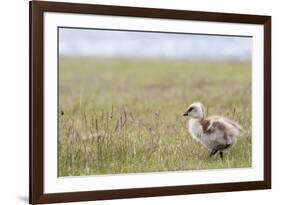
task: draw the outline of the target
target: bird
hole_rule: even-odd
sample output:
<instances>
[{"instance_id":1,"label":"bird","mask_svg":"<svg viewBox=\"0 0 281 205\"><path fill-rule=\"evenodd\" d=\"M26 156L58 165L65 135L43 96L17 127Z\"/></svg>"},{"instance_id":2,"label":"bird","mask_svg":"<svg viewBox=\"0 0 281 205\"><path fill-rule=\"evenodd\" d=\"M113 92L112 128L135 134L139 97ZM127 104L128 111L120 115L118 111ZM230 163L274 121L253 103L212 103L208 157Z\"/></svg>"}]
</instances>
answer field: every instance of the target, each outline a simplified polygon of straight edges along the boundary
<instances>
[{"instance_id":1,"label":"bird","mask_svg":"<svg viewBox=\"0 0 281 205\"><path fill-rule=\"evenodd\" d=\"M189 133L191 134L193 138L200 142L202 144L208 149L210 153L210 158L218 152L223 161L223 151L232 147L235 145L243 130L240 124L222 116L215 116L205 117L205 108L201 102L194 102L189 106L183 114L183 116L190 118L187 124Z\"/></svg>"}]
</instances>

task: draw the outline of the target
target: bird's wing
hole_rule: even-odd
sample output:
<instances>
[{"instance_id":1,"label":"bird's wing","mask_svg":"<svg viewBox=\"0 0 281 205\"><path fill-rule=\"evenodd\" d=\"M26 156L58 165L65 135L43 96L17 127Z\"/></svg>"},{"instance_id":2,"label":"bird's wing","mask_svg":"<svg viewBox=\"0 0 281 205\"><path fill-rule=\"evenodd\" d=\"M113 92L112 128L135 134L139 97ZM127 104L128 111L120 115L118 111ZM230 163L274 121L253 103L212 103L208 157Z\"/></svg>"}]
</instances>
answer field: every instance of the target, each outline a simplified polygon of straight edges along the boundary
<instances>
[{"instance_id":1,"label":"bird's wing","mask_svg":"<svg viewBox=\"0 0 281 205\"><path fill-rule=\"evenodd\" d=\"M205 133L209 135L212 141L213 141L219 145L225 146L225 145L233 143L229 133L227 124L218 117L213 117L208 119L209 123L207 129L206 127Z\"/></svg>"},{"instance_id":2,"label":"bird's wing","mask_svg":"<svg viewBox=\"0 0 281 205\"><path fill-rule=\"evenodd\" d=\"M237 132L239 133L243 131L243 129L238 123L231 120L225 117L219 116L213 116L208 118L209 121L215 122L215 125L216 123L218 128L222 128L223 127L227 129L225 130L233 130L233 129Z\"/></svg>"},{"instance_id":3,"label":"bird's wing","mask_svg":"<svg viewBox=\"0 0 281 205\"><path fill-rule=\"evenodd\" d=\"M243 130L243 129L238 123L231 120L227 118L223 117L222 117L224 121L225 121L234 127L240 132L244 131Z\"/></svg>"},{"instance_id":4,"label":"bird's wing","mask_svg":"<svg viewBox=\"0 0 281 205\"><path fill-rule=\"evenodd\" d=\"M225 123L222 122L219 117L213 116L215 117L210 117L201 121L202 129L203 127L203 132L207 134L211 134L217 130L224 131L227 129Z\"/></svg>"}]
</instances>

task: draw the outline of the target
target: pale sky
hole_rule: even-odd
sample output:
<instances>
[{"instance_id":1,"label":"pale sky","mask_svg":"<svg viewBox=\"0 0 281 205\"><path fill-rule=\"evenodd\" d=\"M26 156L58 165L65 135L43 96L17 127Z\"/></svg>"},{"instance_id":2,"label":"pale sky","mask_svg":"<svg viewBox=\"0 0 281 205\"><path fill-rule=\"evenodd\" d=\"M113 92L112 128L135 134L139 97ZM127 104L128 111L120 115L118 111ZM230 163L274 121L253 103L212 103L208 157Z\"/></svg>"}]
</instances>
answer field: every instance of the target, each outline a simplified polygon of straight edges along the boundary
<instances>
[{"instance_id":1,"label":"pale sky","mask_svg":"<svg viewBox=\"0 0 281 205\"><path fill-rule=\"evenodd\" d=\"M59 28L59 54L65 56L88 56L108 58L146 58L185 59L227 60L250 60L252 53L252 37L247 37L215 36L209 35L176 34L166 33L144 32L121 31L103 30L87 29L65 28Z\"/></svg>"}]
</instances>

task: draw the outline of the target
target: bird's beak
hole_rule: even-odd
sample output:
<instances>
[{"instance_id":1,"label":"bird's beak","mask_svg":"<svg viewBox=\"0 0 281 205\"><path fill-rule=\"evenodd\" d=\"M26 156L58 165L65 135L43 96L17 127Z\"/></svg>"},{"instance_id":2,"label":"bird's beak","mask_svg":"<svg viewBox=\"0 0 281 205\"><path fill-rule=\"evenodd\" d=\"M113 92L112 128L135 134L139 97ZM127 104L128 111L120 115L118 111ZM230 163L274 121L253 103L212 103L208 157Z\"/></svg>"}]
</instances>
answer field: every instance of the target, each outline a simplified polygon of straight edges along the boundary
<instances>
[{"instance_id":1,"label":"bird's beak","mask_svg":"<svg viewBox=\"0 0 281 205\"><path fill-rule=\"evenodd\" d=\"M184 116L188 116L188 112L187 111L182 115Z\"/></svg>"}]
</instances>

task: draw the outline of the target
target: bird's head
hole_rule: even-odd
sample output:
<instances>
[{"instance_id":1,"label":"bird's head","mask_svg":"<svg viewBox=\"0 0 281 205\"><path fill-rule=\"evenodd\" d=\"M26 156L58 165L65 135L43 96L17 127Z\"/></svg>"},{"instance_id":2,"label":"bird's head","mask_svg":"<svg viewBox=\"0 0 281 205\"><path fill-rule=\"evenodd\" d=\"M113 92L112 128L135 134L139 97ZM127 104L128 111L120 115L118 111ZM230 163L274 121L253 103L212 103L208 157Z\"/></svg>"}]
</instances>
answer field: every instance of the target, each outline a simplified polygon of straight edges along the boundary
<instances>
[{"instance_id":1,"label":"bird's head","mask_svg":"<svg viewBox=\"0 0 281 205\"><path fill-rule=\"evenodd\" d=\"M202 103L198 102L194 102L196 103L192 103L187 109L184 113L183 116L187 116L191 118L198 119L203 119L205 115L205 111Z\"/></svg>"}]
</instances>

